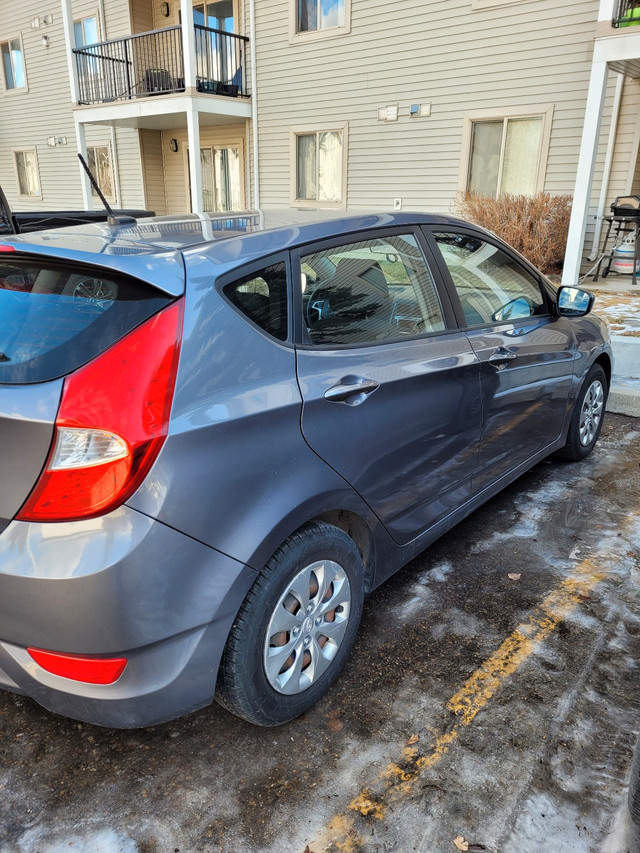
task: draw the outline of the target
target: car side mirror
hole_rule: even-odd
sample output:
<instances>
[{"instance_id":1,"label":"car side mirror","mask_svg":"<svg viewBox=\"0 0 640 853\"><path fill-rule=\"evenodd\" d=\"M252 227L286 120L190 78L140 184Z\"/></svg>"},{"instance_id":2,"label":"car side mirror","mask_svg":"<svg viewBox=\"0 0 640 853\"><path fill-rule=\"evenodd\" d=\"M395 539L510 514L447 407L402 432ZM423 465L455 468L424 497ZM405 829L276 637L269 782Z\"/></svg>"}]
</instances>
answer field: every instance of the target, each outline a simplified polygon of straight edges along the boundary
<instances>
[{"instance_id":1,"label":"car side mirror","mask_svg":"<svg viewBox=\"0 0 640 853\"><path fill-rule=\"evenodd\" d=\"M591 311L595 298L594 294L576 287L563 286L558 291L556 301L558 315L562 316L573 317L585 316Z\"/></svg>"}]
</instances>

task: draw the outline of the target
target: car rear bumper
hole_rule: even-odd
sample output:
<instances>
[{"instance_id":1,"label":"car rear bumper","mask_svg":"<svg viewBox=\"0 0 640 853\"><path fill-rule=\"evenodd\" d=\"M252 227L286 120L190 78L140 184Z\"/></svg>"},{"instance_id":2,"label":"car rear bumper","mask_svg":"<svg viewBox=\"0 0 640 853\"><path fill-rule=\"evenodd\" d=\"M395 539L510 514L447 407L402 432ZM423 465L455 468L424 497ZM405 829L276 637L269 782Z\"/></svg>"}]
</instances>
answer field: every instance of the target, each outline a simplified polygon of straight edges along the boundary
<instances>
[{"instance_id":1,"label":"car rear bumper","mask_svg":"<svg viewBox=\"0 0 640 853\"><path fill-rule=\"evenodd\" d=\"M126 506L100 518L64 524L11 523L0 537L0 686L30 696L47 709L91 723L115 727L149 726L209 704L213 698L219 661L233 619L256 575L252 569ZM71 654L127 657L127 666L117 682L107 685L93 685L52 674L38 665L25 650L27 646Z\"/></svg>"}]
</instances>

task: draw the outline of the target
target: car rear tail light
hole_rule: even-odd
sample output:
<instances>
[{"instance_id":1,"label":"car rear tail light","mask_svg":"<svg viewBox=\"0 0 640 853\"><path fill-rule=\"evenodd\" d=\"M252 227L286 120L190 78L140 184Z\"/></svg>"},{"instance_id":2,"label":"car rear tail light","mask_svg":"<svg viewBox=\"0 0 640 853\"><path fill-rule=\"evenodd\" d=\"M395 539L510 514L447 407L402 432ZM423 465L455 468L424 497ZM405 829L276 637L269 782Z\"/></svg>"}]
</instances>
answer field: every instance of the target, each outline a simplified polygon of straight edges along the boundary
<instances>
[{"instance_id":1,"label":"car rear tail light","mask_svg":"<svg viewBox=\"0 0 640 853\"><path fill-rule=\"evenodd\" d=\"M57 418L53 446L43 473L17 516L20 521L65 521L102 515L120 505L137 489L154 462L166 438L177 369L182 326L183 302L178 300L149 319L95 359L68 376L65 381Z\"/></svg>"},{"instance_id":2,"label":"car rear tail light","mask_svg":"<svg viewBox=\"0 0 640 853\"><path fill-rule=\"evenodd\" d=\"M121 675L127 664L127 658L100 658L66 654L29 647L27 649L30 656L45 670L55 675L74 680L94 684L113 684Z\"/></svg>"}]
</instances>

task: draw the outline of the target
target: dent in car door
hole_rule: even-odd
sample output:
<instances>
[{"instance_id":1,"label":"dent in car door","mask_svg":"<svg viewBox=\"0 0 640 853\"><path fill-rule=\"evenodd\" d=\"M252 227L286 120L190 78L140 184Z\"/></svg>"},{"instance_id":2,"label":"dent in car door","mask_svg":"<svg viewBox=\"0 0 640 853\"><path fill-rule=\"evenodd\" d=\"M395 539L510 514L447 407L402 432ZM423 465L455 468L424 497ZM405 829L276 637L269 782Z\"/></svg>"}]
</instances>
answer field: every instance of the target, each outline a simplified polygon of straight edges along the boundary
<instances>
[{"instance_id":1,"label":"dent in car door","mask_svg":"<svg viewBox=\"0 0 640 853\"><path fill-rule=\"evenodd\" d=\"M297 347L297 372L303 400L302 431L309 445L362 495L398 544L410 541L468 499L480 441L481 423L479 361L466 337L458 331L448 331L432 279L416 236L405 233L373 238L369 238L307 251L300 259L305 291L302 295L303 344Z\"/></svg>"},{"instance_id":2,"label":"dent in car door","mask_svg":"<svg viewBox=\"0 0 640 853\"><path fill-rule=\"evenodd\" d=\"M575 341L569 320L552 315L549 300L536 277L518 261L496 244L464 230L444 231L434 230L434 236L442 258L450 274L461 323L474 350L481 362L484 415L483 436L474 487L476 492L555 443L562 434L573 382Z\"/></svg>"}]
</instances>

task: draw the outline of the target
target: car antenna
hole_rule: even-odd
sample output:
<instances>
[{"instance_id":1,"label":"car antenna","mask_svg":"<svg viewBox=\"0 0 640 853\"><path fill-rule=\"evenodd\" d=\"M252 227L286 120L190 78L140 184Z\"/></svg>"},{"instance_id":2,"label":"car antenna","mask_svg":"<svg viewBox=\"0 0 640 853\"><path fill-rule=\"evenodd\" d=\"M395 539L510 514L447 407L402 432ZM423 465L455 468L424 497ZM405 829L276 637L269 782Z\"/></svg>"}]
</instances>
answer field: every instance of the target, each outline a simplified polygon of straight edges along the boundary
<instances>
[{"instance_id":1,"label":"car antenna","mask_svg":"<svg viewBox=\"0 0 640 853\"><path fill-rule=\"evenodd\" d=\"M92 185L103 204L108 214L107 223L111 226L115 226L129 224L136 224L137 220L133 217L128 215L124 215L116 216L98 185L85 160L81 153L78 153L78 158Z\"/></svg>"}]
</instances>

